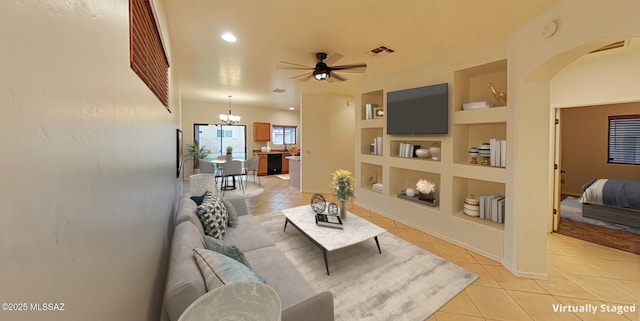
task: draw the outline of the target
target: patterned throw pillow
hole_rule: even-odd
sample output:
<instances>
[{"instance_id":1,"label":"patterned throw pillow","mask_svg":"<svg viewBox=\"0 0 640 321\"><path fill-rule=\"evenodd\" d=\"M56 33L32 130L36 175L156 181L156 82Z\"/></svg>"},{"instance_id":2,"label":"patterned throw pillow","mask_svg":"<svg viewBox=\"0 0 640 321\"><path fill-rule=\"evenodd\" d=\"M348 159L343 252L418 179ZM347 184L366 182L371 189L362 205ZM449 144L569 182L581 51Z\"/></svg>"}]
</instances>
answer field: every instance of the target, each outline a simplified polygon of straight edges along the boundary
<instances>
[{"instance_id":1,"label":"patterned throw pillow","mask_svg":"<svg viewBox=\"0 0 640 321\"><path fill-rule=\"evenodd\" d=\"M205 249L194 249L194 256L205 280L207 291L210 291L225 284L239 282L258 282L266 284L266 280L261 276L246 266L231 258L223 254Z\"/></svg>"},{"instance_id":2,"label":"patterned throw pillow","mask_svg":"<svg viewBox=\"0 0 640 321\"><path fill-rule=\"evenodd\" d=\"M203 226L206 235L220 239L224 237L225 232L227 225L228 215L225 207L223 203L216 200L211 203L204 203L198 206L197 210L197 214Z\"/></svg>"},{"instance_id":3,"label":"patterned throw pillow","mask_svg":"<svg viewBox=\"0 0 640 321\"><path fill-rule=\"evenodd\" d=\"M230 245L224 241L219 239L214 238L207 235L204 235L203 237L205 248L225 255L245 265L250 268L251 267L244 254L236 246Z\"/></svg>"}]
</instances>

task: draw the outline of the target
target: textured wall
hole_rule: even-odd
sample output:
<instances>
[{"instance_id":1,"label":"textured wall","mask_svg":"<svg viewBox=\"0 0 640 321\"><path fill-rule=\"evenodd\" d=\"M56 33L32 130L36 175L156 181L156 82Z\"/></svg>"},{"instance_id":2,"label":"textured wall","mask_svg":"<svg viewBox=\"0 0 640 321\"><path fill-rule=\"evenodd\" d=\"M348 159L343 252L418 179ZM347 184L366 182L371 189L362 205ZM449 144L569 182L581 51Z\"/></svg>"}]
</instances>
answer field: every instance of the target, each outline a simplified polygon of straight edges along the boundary
<instances>
[{"instance_id":1,"label":"textured wall","mask_svg":"<svg viewBox=\"0 0 640 321\"><path fill-rule=\"evenodd\" d=\"M0 303L64 303L64 311L34 312L0 311L0 320L158 320L165 274L169 223L180 184L176 178L175 139L179 110L175 94L170 95L174 112L170 115L129 66L128 0L47 1L0 1L0 38L4 42L0 54L0 145L2 152L0 166L3 170L0 189Z\"/></svg>"}]
</instances>

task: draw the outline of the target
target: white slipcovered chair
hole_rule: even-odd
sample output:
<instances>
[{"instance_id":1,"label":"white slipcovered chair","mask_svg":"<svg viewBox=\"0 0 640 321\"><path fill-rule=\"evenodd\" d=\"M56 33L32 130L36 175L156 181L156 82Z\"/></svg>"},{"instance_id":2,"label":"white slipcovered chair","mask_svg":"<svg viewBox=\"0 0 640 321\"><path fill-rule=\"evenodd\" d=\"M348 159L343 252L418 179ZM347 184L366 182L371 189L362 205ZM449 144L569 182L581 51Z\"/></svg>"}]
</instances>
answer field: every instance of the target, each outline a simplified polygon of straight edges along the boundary
<instances>
[{"instance_id":1,"label":"white slipcovered chair","mask_svg":"<svg viewBox=\"0 0 640 321\"><path fill-rule=\"evenodd\" d=\"M235 189L236 187L235 181L236 177L240 180L239 183L241 189L244 195L244 186L242 182L242 176L246 176L243 169L243 161L239 160L230 160L232 161L227 161L224 165L223 173L222 178L223 176L223 182L221 187L224 196L224 191L230 189ZM229 185L229 179L233 179L233 185Z\"/></svg>"},{"instance_id":2,"label":"white slipcovered chair","mask_svg":"<svg viewBox=\"0 0 640 321\"><path fill-rule=\"evenodd\" d=\"M252 171L254 184L256 181L256 177L257 177L260 187L261 185L260 177L256 174L258 173L259 157L258 156L254 156L246 161L245 166L245 172L248 176ZM248 181L248 177L245 177L245 186Z\"/></svg>"}]
</instances>

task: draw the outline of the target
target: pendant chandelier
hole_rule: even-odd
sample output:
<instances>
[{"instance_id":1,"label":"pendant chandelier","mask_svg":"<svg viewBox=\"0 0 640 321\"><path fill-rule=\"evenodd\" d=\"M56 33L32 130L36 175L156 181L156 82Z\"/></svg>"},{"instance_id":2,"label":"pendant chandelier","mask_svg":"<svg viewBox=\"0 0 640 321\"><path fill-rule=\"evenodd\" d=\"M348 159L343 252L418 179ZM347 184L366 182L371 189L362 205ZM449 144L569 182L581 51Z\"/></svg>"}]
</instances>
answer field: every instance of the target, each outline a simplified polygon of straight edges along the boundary
<instances>
[{"instance_id":1,"label":"pendant chandelier","mask_svg":"<svg viewBox=\"0 0 640 321\"><path fill-rule=\"evenodd\" d=\"M233 115L231 109L231 100L232 96L230 94L229 97L229 110L228 115L226 114L219 114L219 118L224 124L231 125L240 122L241 118L241 116Z\"/></svg>"}]
</instances>

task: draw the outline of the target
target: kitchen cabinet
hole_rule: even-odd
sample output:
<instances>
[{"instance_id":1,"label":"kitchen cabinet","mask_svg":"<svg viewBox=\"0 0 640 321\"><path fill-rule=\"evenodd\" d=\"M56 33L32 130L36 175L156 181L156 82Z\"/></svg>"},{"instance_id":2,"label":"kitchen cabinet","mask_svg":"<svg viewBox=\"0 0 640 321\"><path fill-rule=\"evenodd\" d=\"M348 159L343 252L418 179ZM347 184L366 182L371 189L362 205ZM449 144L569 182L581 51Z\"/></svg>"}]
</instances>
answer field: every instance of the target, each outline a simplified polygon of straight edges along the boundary
<instances>
[{"instance_id":1,"label":"kitchen cabinet","mask_svg":"<svg viewBox=\"0 0 640 321\"><path fill-rule=\"evenodd\" d=\"M289 161L286 157L290 156L292 154L288 153L283 153L282 156L282 163L281 170L282 174L286 174L289 173Z\"/></svg>"},{"instance_id":2,"label":"kitchen cabinet","mask_svg":"<svg viewBox=\"0 0 640 321\"><path fill-rule=\"evenodd\" d=\"M253 125L253 140L256 141L270 141L271 129L270 123L258 122L254 122Z\"/></svg>"},{"instance_id":3,"label":"kitchen cabinet","mask_svg":"<svg viewBox=\"0 0 640 321\"><path fill-rule=\"evenodd\" d=\"M258 155L259 159L258 170L258 175L261 176L265 176L267 173L267 154L260 154Z\"/></svg>"}]
</instances>

